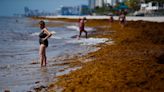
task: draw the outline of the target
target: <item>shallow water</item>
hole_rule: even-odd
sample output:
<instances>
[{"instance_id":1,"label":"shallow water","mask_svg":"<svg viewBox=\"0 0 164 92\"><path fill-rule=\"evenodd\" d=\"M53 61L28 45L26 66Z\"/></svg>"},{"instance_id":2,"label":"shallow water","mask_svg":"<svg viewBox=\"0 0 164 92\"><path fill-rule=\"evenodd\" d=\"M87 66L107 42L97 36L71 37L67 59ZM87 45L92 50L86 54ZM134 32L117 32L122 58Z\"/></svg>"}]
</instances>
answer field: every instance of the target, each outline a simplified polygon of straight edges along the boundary
<instances>
[{"instance_id":1,"label":"shallow water","mask_svg":"<svg viewBox=\"0 0 164 92\"><path fill-rule=\"evenodd\" d=\"M38 50L39 46L38 39L38 35L40 31L39 27L32 26L38 23L38 21L27 18L14 18L0 17L0 34L1 32L0 41L0 91L9 90L12 92L25 92L31 90L36 86L43 85L45 86L49 84L48 83L57 80L53 77L58 75L63 74L62 71L60 74L60 71L68 68L68 69L69 70L65 70L64 74L69 71L75 69L71 69L66 65L57 65L63 62L62 60L65 58L65 59L73 57L75 55L83 55L93 51L98 50L92 46L98 43L103 43L108 40L106 39L96 39L92 38L87 40L81 39L82 40L78 40L75 38L71 38L74 36L78 34L78 30L74 27L72 27L77 25L74 23L70 23L55 21L46 21L47 24L47 22L56 23L61 23L65 25L58 27L48 27L49 31L55 34L49 39L49 47L47 48L48 66L43 68L41 68L38 62ZM92 32L92 28L88 28L91 30ZM58 57L63 58L63 59L58 59L60 58Z\"/></svg>"}]
</instances>

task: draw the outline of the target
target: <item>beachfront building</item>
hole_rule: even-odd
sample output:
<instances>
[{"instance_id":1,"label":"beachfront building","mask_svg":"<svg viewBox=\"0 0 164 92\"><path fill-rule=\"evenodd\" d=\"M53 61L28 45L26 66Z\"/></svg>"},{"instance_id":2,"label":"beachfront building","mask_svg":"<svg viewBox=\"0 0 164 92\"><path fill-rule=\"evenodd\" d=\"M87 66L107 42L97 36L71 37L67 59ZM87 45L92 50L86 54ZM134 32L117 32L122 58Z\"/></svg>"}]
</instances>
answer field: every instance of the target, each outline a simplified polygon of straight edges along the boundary
<instances>
[{"instance_id":1,"label":"beachfront building","mask_svg":"<svg viewBox=\"0 0 164 92\"><path fill-rule=\"evenodd\" d=\"M90 14L89 7L86 5L80 5L79 8L79 15L89 15Z\"/></svg>"},{"instance_id":2,"label":"beachfront building","mask_svg":"<svg viewBox=\"0 0 164 92\"><path fill-rule=\"evenodd\" d=\"M95 2L97 1L93 0L88 0L88 5L90 9L94 9L95 7Z\"/></svg>"},{"instance_id":3,"label":"beachfront building","mask_svg":"<svg viewBox=\"0 0 164 92\"><path fill-rule=\"evenodd\" d=\"M143 10L149 11L162 9L164 8L164 3L163 5L157 2L151 1L153 2L146 3L148 4L145 3L141 4L141 8L140 6L141 10Z\"/></svg>"},{"instance_id":4,"label":"beachfront building","mask_svg":"<svg viewBox=\"0 0 164 92\"><path fill-rule=\"evenodd\" d=\"M162 3L156 2L158 1L153 1L146 3L143 1L142 3L141 1L140 10L133 13L135 14L132 15L138 16L142 16L140 15L145 16L157 16L164 15L164 4Z\"/></svg>"},{"instance_id":5,"label":"beachfront building","mask_svg":"<svg viewBox=\"0 0 164 92\"><path fill-rule=\"evenodd\" d=\"M105 3L104 4L104 0L96 0L95 2L95 6L98 7L103 7Z\"/></svg>"},{"instance_id":6,"label":"beachfront building","mask_svg":"<svg viewBox=\"0 0 164 92\"><path fill-rule=\"evenodd\" d=\"M127 0L106 0L108 4L109 3L112 7L113 6L120 2L125 2Z\"/></svg>"},{"instance_id":7,"label":"beachfront building","mask_svg":"<svg viewBox=\"0 0 164 92\"><path fill-rule=\"evenodd\" d=\"M109 0L88 0L88 4L90 9L94 9L96 7L102 7L109 2L106 2Z\"/></svg>"},{"instance_id":8,"label":"beachfront building","mask_svg":"<svg viewBox=\"0 0 164 92\"><path fill-rule=\"evenodd\" d=\"M24 13L25 11L24 16L28 17L37 16L52 16L56 14L44 11L40 11L36 9L34 10L33 10L27 7L24 7Z\"/></svg>"},{"instance_id":9,"label":"beachfront building","mask_svg":"<svg viewBox=\"0 0 164 92\"><path fill-rule=\"evenodd\" d=\"M88 15L89 13L89 7L86 5L80 5L78 6L72 6L74 7L70 6L65 6L61 7L61 15Z\"/></svg>"},{"instance_id":10,"label":"beachfront building","mask_svg":"<svg viewBox=\"0 0 164 92\"><path fill-rule=\"evenodd\" d=\"M109 5L113 6L117 4L119 2L123 2L127 0L88 0L88 4L90 9L94 9L96 7L103 7L105 5Z\"/></svg>"},{"instance_id":11,"label":"beachfront building","mask_svg":"<svg viewBox=\"0 0 164 92\"><path fill-rule=\"evenodd\" d=\"M73 15L73 7L69 7L63 6L65 7L61 7L61 15Z\"/></svg>"},{"instance_id":12,"label":"beachfront building","mask_svg":"<svg viewBox=\"0 0 164 92\"><path fill-rule=\"evenodd\" d=\"M141 4L140 10L142 11L149 12L154 11L163 10L164 8L164 4L158 3L160 2L153 1L152 2L146 3Z\"/></svg>"}]
</instances>

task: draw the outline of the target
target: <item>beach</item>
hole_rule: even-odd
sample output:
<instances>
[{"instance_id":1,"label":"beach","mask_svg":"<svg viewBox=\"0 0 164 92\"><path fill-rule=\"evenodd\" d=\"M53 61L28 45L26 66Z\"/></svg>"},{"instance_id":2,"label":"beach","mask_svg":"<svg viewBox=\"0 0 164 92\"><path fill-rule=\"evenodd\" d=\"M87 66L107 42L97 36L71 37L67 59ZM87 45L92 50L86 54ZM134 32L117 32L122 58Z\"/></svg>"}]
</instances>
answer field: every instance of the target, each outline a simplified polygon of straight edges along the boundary
<instances>
[{"instance_id":1,"label":"beach","mask_svg":"<svg viewBox=\"0 0 164 92\"><path fill-rule=\"evenodd\" d=\"M99 20L91 19L87 21L87 26L96 28L97 31L93 33L89 36L91 37L112 39L112 44L107 44L107 43L96 45L102 49L97 50L99 51L92 52L82 57L74 58L70 61L79 62L82 68L73 71L69 74L58 76L58 81L50 84L47 89L51 92L55 90L61 92L119 92L164 92L163 84L164 85L164 55L164 32L162 27L164 24L163 22L150 22L141 20L137 21L128 21L126 25L122 28L116 20L113 24L109 23L107 19L101 19ZM59 18L54 20L60 20L72 22L76 22L76 19ZM76 65L79 66L79 63ZM43 89L38 89L41 90Z\"/></svg>"},{"instance_id":2,"label":"beach","mask_svg":"<svg viewBox=\"0 0 164 92\"><path fill-rule=\"evenodd\" d=\"M1 47L3 50L1 56L5 60L1 59L1 72L0 89L13 91L20 92L24 91L49 92L55 92L53 91L62 92L163 92L164 78L164 57L164 45L163 16L159 21L155 18L147 18L150 22L141 20L136 18L131 18L135 20L128 21L124 28L121 27L117 20L113 23L109 23L108 17L104 18L104 17L99 18L99 17L92 18L87 17L86 29L89 33L89 38L85 40L84 36L79 40L76 38L78 34L78 28L77 24L79 16L76 16L76 18L70 17L53 17L49 16L49 17L30 18L26 19L25 23L19 23L21 24L25 24L26 26L15 30L26 30L21 34L13 29L12 33L19 33L21 40L16 39L14 40L15 35L10 38L11 40L7 45L13 41L18 41L15 47L14 44L14 52L8 48ZM48 66L44 68L40 68L38 60L38 42L37 38L39 31L37 24L39 20L44 20L46 24L50 31L54 34L50 40L50 45L47 52L48 56ZM11 33L11 29L9 29L9 33ZM6 39L4 39L4 43L6 43ZM16 61L13 64L12 60ZM16 51L18 54L14 55ZM22 22L20 18L19 22ZM5 58L3 57L5 52Z\"/></svg>"},{"instance_id":3,"label":"beach","mask_svg":"<svg viewBox=\"0 0 164 92\"><path fill-rule=\"evenodd\" d=\"M11 91L12 92L21 92L34 91L35 88L40 87L46 88L49 84L50 83L57 80L58 79L53 77L60 75L66 74L73 70L74 70L81 67L70 67L68 62L66 61L68 60L75 57L80 57L91 52L98 50L99 48L95 47L94 45L105 42L109 39L99 38L92 38L92 37L86 40L85 38L81 38L81 41L76 38L79 32L78 31L77 23L73 23L61 21L58 21L44 20L49 31L53 34L49 40L49 45L47 49L48 65L44 68L40 67L39 58L39 41L38 43L39 38L38 36L40 32L40 29L38 23L41 20L35 20L30 18L8 17L0 17L0 22L1 26L0 28L1 36L0 45L1 43L0 50L0 85L0 91L3 92L7 90ZM88 33L94 32L96 30L95 29L91 27L87 27ZM77 62L72 62L71 60L72 65L79 63Z\"/></svg>"}]
</instances>

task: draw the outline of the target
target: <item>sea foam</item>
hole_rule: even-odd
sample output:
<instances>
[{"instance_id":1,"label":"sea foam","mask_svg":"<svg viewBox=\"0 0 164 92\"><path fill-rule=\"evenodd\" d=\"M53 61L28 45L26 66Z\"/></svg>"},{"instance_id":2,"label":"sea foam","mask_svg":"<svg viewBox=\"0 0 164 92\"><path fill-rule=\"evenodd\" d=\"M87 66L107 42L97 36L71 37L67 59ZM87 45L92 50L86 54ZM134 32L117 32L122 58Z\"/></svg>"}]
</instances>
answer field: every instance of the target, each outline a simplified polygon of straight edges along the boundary
<instances>
[{"instance_id":1,"label":"sea foam","mask_svg":"<svg viewBox=\"0 0 164 92\"><path fill-rule=\"evenodd\" d=\"M70 25L72 26L66 26L66 28L74 30L79 31L79 27L75 25ZM88 31L93 31L94 29L90 27L85 27L85 30Z\"/></svg>"},{"instance_id":2,"label":"sea foam","mask_svg":"<svg viewBox=\"0 0 164 92\"><path fill-rule=\"evenodd\" d=\"M106 38L90 38L86 39L84 38L80 38L82 39L77 40L79 39L73 39L68 41L68 43L78 43L82 45L94 45L102 43L104 43L109 40Z\"/></svg>"}]
</instances>

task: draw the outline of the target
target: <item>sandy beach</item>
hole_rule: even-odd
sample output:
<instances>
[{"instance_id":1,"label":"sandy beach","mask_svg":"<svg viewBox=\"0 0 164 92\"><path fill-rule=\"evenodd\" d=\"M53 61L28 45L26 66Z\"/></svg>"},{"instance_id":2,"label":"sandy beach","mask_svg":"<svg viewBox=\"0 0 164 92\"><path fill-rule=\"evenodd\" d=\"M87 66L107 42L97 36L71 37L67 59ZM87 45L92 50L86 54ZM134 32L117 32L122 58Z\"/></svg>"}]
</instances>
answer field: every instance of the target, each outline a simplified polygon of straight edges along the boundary
<instances>
[{"instance_id":1,"label":"sandy beach","mask_svg":"<svg viewBox=\"0 0 164 92\"><path fill-rule=\"evenodd\" d=\"M164 34L163 27L164 23L152 22L148 22L140 20L141 21L128 21L126 25L122 28L118 22L118 21L113 22L115 23L110 24L107 19L101 19L97 20L93 19L89 19L86 26L96 28L97 31L89 35L89 37L102 38L106 38L114 40L113 44L107 44L107 43L96 45L102 49L97 50L99 51L92 52L84 56L71 59L69 60L75 62L79 62L72 65L76 67L82 67L70 73L65 75L57 76L58 82L52 83L48 86L47 91L52 92L55 90L61 92L59 91L66 92L164 92L163 84L164 86L164 65L163 67L164 61ZM77 22L77 19L55 18L56 19L51 18L54 20L58 20L70 22ZM36 91L40 91L43 89L41 88ZM70 67L72 64L70 62Z\"/></svg>"},{"instance_id":2,"label":"sandy beach","mask_svg":"<svg viewBox=\"0 0 164 92\"><path fill-rule=\"evenodd\" d=\"M49 45L47 49L48 65L44 68L40 67L39 59L38 55L39 49L38 36L40 32L40 27L39 29L38 24L39 20L34 20L30 18L26 18L22 17L21 18L13 17L0 17L1 22L0 20L1 28L0 26L1 38L0 43L4 45L0 46L0 81L0 92L4 92L4 91L8 90L12 92L22 92L35 91L32 89L37 89L38 87L42 87L46 88L49 83L57 80L58 79L53 77L69 73L70 71L75 70L81 68L81 66L77 67L72 67L75 65L79 64L79 62L70 61L70 63L68 60L75 57L81 57L84 55L88 54L89 52L93 52L99 49L98 47L94 46L94 45L103 43L109 40L105 38L95 38L91 37L87 39L83 38L79 39L81 40L76 39L77 35L79 34L78 30L77 23L73 23L60 21L55 21L45 20L46 24L46 25L51 33L53 34L49 40ZM95 31L95 29L91 27L86 27L86 31L87 29L89 34ZM70 65L71 62L71 67Z\"/></svg>"},{"instance_id":3,"label":"sandy beach","mask_svg":"<svg viewBox=\"0 0 164 92\"><path fill-rule=\"evenodd\" d=\"M163 16L151 17L141 17L137 16L139 17L133 16L128 16L125 18L129 21L139 21L140 20L154 22L164 22L164 17ZM58 15L60 16L47 16L44 18L53 19L61 18L72 19L78 19L84 17L86 17L88 19L109 19L109 16L62 16ZM116 21L118 18L118 16L113 16L113 17Z\"/></svg>"}]
</instances>

